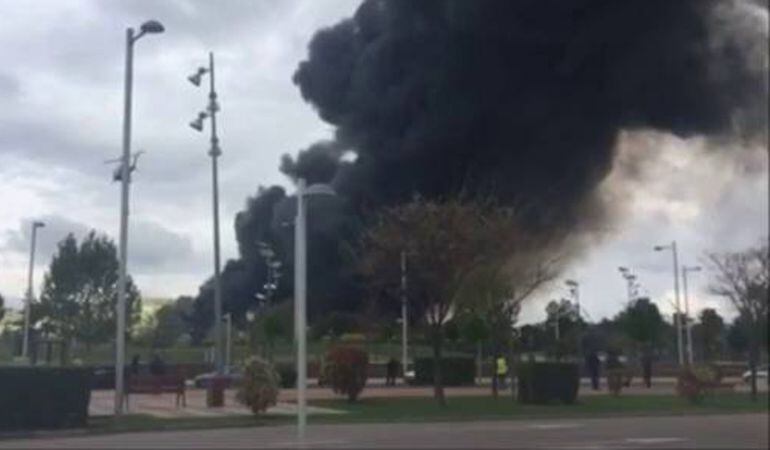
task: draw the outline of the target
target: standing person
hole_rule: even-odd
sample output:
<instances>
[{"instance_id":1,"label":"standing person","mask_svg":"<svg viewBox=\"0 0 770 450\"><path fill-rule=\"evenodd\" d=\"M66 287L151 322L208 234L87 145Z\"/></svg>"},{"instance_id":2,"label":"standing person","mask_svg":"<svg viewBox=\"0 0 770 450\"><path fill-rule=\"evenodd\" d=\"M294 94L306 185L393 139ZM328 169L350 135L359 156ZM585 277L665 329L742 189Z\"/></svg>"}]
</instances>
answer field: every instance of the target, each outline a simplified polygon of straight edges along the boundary
<instances>
[{"instance_id":1,"label":"standing person","mask_svg":"<svg viewBox=\"0 0 770 450\"><path fill-rule=\"evenodd\" d=\"M591 381L592 389L595 390L599 390L599 382L600 360L596 352L592 351L586 358L586 364Z\"/></svg>"},{"instance_id":2,"label":"standing person","mask_svg":"<svg viewBox=\"0 0 770 450\"><path fill-rule=\"evenodd\" d=\"M140 355L138 354L134 354L132 358L130 369L130 374L134 376L135 376L139 375L140 369Z\"/></svg>"},{"instance_id":3,"label":"standing person","mask_svg":"<svg viewBox=\"0 0 770 450\"><path fill-rule=\"evenodd\" d=\"M150 365L150 373L153 375L163 375L166 371L165 364L161 357L158 353L155 353L152 358Z\"/></svg>"},{"instance_id":4,"label":"standing person","mask_svg":"<svg viewBox=\"0 0 770 450\"><path fill-rule=\"evenodd\" d=\"M395 386L399 363L395 358L391 357L387 364L386 369L387 373L386 374L386 386Z\"/></svg>"},{"instance_id":5,"label":"standing person","mask_svg":"<svg viewBox=\"0 0 770 450\"><path fill-rule=\"evenodd\" d=\"M646 349L642 356L642 368L644 383L647 388L651 388L652 368L652 355L650 350Z\"/></svg>"},{"instance_id":6,"label":"standing person","mask_svg":"<svg viewBox=\"0 0 770 450\"><path fill-rule=\"evenodd\" d=\"M498 379L498 387L501 389L505 389L507 385L506 384L506 379L508 371L506 360L504 357L501 356L496 359L496 375Z\"/></svg>"}]
</instances>

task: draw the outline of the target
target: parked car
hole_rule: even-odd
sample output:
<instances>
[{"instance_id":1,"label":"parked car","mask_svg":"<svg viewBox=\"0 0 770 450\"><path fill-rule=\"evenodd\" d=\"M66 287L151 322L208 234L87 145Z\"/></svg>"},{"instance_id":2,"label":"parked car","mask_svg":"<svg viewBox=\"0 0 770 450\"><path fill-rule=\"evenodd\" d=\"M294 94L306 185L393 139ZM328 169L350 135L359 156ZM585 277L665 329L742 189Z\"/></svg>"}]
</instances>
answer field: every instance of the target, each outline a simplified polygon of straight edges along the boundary
<instances>
[{"instance_id":1,"label":"parked car","mask_svg":"<svg viewBox=\"0 0 770 450\"><path fill-rule=\"evenodd\" d=\"M232 369L221 377L225 379L225 388L229 388L236 387L241 381L243 376L240 371ZM220 376L215 372L209 372L196 376L193 380L194 387L199 388L207 388L212 379Z\"/></svg>"},{"instance_id":2,"label":"parked car","mask_svg":"<svg viewBox=\"0 0 770 450\"><path fill-rule=\"evenodd\" d=\"M757 379L760 380L764 379L768 381L768 372L770 368L770 365L763 367L757 367ZM752 371L748 370L742 374L742 378L745 383L750 383L751 379L751 372Z\"/></svg>"}]
</instances>

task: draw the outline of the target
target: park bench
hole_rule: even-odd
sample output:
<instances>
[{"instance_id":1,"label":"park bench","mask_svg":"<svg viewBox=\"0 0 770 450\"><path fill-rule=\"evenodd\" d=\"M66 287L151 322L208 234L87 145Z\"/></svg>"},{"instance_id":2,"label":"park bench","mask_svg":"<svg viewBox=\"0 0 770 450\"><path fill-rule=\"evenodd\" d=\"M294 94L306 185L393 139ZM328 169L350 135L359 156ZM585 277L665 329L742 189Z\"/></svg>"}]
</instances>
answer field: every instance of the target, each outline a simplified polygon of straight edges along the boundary
<instances>
[{"instance_id":1,"label":"park bench","mask_svg":"<svg viewBox=\"0 0 770 450\"><path fill-rule=\"evenodd\" d=\"M186 407L185 382L184 377L180 375L173 374L169 375L129 375L127 381L125 393L126 399L126 406L128 406L129 394L147 393L157 395L164 393L171 393L176 394L175 404L178 408L181 400L182 407Z\"/></svg>"}]
</instances>

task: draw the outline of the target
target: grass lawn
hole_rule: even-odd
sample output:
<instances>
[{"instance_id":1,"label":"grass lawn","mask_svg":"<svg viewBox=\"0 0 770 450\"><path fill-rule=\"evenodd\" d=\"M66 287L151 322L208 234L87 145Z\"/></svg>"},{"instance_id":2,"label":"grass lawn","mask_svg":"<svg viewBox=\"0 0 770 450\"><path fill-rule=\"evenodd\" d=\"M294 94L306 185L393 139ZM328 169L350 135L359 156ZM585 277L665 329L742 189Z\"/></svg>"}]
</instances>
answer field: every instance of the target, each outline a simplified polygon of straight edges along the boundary
<instances>
[{"instance_id":1,"label":"grass lawn","mask_svg":"<svg viewBox=\"0 0 770 450\"><path fill-rule=\"evenodd\" d=\"M768 394L761 395L757 402L751 402L747 394L723 394L706 398L699 404L692 405L685 400L675 396L652 395L622 396L618 398L607 396L587 396L572 405L522 405L503 395L495 402L490 396L478 397L457 397L448 399L446 408L439 407L431 398L384 398L364 399L356 403L349 403L343 400L315 401L314 405L344 410L349 414L312 417L312 421L319 423L392 422L499 420L542 418L615 416L622 415L669 415L768 412Z\"/></svg>"},{"instance_id":2,"label":"grass lawn","mask_svg":"<svg viewBox=\"0 0 770 450\"><path fill-rule=\"evenodd\" d=\"M428 422L489 420L513 420L562 418L576 418L658 415L718 414L768 412L768 394L761 394L757 402L751 402L747 394L722 394L704 399L700 404L693 405L678 397L657 395L612 397L606 396L592 396L581 399L574 405L522 405L503 395L495 402L490 396L449 398L447 408L440 408L432 398L387 398L365 399L352 404L344 400L326 400L312 401L312 405L344 410L348 414L309 416L309 423L337 424L349 423ZM295 423L294 416L261 416L257 418L247 416L195 418L163 419L142 415L128 415L117 421L110 418L91 418L87 433L113 433L120 432L219 428L283 425Z\"/></svg>"},{"instance_id":3,"label":"grass lawn","mask_svg":"<svg viewBox=\"0 0 770 450\"><path fill-rule=\"evenodd\" d=\"M326 400L312 401L312 405L344 410L348 414L309 416L309 424L424 422L470 421L481 420L511 420L661 415L722 414L768 412L768 394L761 394L757 402L751 402L748 395L742 394L722 394L705 399L699 404L693 405L678 397L661 395L612 397L606 396L592 396L583 398L573 405L522 405L503 395L496 402L489 396L448 398L447 408L440 408L432 398L387 398L365 399L355 403L349 403L345 400ZM118 420L106 417L97 417L89 420L89 426L84 430L67 430L36 433L31 435L70 434L98 434L149 431L226 428L239 428L259 426L289 425L295 423L294 416L265 415L257 418L249 416L174 418L163 419L145 415L127 415ZM24 437L15 433L0 438Z\"/></svg>"}]
</instances>

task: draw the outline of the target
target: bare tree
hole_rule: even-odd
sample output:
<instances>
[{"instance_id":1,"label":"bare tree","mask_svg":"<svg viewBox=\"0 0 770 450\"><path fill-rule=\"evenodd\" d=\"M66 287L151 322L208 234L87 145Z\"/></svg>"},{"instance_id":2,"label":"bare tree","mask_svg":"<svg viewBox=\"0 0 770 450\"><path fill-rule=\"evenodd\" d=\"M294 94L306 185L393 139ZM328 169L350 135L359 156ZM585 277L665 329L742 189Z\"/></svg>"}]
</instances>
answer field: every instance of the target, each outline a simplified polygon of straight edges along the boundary
<instances>
[{"instance_id":1,"label":"bare tree","mask_svg":"<svg viewBox=\"0 0 770 450\"><path fill-rule=\"evenodd\" d=\"M768 299L768 289L770 278L768 259L768 244L766 238L756 246L741 252L709 253L707 257L710 266L714 274L712 282L709 288L712 293L728 299L749 327L749 362L751 373L751 385L752 399L757 400L756 375L760 344L767 331Z\"/></svg>"},{"instance_id":2,"label":"bare tree","mask_svg":"<svg viewBox=\"0 0 770 450\"><path fill-rule=\"evenodd\" d=\"M368 279L371 287L386 289L394 284L394 268L398 268L401 251L407 252L409 259L409 297L410 311L419 313L419 318L427 327L432 343L434 359L434 396L441 405L445 404L441 366L445 324L462 309L474 303L486 311L496 311L510 317L517 314L519 303L547 278L539 272L545 269L538 263L520 261L511 255L525 254L522 249L532 250L545 241L531 238L523 232L515 211L509 208L500 208L489 202L454 200L438 202L417 198L412 202L383 210L374 225L364 233L362 244L361 268ZM490 308L482 307L486 302ZM476 295L467 295L475 291Z\"/></svg>"}]
</instances>

